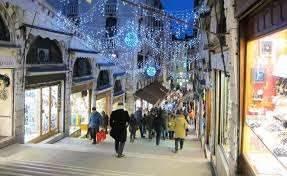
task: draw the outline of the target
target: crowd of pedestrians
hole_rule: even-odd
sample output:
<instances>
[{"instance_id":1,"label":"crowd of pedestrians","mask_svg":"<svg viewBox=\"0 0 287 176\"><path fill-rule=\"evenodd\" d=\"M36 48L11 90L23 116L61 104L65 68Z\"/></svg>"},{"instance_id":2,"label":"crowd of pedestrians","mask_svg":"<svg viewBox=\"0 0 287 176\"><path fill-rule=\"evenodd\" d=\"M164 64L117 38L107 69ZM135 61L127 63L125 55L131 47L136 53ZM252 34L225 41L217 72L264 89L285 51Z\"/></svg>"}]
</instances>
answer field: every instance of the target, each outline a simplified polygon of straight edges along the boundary
<instances>
[{"instance_id":1,"label":"crowd of pedestrians","mask_svg":"<svg viewBox=\"0 0 287 176\"><path fill-rule=\"evenodd\" d=\"M108 128L110 125L110 135L115 141L115 152L119 158L124 157L123 152L129 129L130 141L132 144L136 139L136 134L138 130L140 134L140 138L146 138L152 140L154 137L156 146L160 145L160 140L174 140L174 153L178 152L179 149L183 149L184 140L187 135L188 130L190 121L190 117L193 118L193 110L189 113L183 108L179 108L175 106L172 111L161 108L155 107L148 111L143 112L143 108L138 108L134 113L129 115L127 111L124 110L123 103L119 103L117 109L112 112L110 118L108 116L104 111L101 115L96 109L97 108L92 108L92 112L89 121L89 125L88 132L86 136L90 135L93 141L93 145L97 143L96 134L99 130L100 126L108 133Z\"/></svg>"}]
</instances>

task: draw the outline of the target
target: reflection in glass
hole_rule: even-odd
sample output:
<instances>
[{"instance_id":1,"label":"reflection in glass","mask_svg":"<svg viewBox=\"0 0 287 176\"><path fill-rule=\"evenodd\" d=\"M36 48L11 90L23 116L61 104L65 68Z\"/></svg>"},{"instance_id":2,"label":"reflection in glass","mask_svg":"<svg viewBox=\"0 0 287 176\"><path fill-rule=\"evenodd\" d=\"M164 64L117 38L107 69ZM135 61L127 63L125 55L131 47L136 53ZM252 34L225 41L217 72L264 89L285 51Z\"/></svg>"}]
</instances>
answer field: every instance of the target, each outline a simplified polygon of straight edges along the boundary
<instances>
[{"instance_id":1,"label":"reflection in glass","mask_svg":"<svg viewBox=\"0 0 287 176\"><path fill-rule=\"evenodd\" d=\"M49 99L50 91L49 87L47 87L42 89L42 134L45 134L49 132L49 114L50 106Z\"/></svg>"},{"instance_id":2,"label":"reflection in glass","mask_svg":"<svg viewBox=\"0 0 287 176\"><path fill-rule=\"evenodd\" d=\"M25 123L25 142L27 142L40 135L40 93L40 89L36 89L34 90L29 90L25 92Z\"/></svg>"},{"instance_id":3,"label":"reflection in glass","mask_svg":"<svg viewBox=\"0 0 287 176\"><path fill-rule=\"evenodd\" d=\"M51 87L51 129L55 129L57 128L57 124L58 108L58 86L55 86Z\"/></svg>"}]
</instances>

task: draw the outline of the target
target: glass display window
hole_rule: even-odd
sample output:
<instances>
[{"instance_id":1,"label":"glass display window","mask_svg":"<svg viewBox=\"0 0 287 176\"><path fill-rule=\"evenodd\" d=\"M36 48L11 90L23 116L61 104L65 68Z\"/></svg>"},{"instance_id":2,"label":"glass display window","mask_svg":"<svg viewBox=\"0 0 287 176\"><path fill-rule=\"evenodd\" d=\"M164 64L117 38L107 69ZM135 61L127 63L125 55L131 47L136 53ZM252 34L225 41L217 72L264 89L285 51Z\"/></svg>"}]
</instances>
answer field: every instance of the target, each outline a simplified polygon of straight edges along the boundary
<instances>
[{"instance_id":1,"label":"glass display window","mask_svg":"<svg viewBox=\"0 0 287 176\"><path fill-rule=\"evenodd\" d=\"M72 110L71 117L71 125L70 129L72 133L73 132L79 129L82 124L88 124L90 109L91 111L91 91L84 91L85 93L82 92L74 93L71 95L71 112Z\"/></svg>"},{"instance_id":2,"label":"glass display window","mask_svg":"<svg viewBox=\"0 0 287 176\"><path fill-rule=\"evenodd\" d=\"M59 87L57 86L52 86L51 89L51 129L53 130L58 128L58 122L59 124L58 119L59 114L58 111L59 103L60 103L58 98L59 96Z\"/></svg>"},{"instance_id":3,"label":"glass display window","mask_svg":"<svg viewBox=\"0 0 287 176\"><path fill-rule=\"evenodd\" d=\"M107 97L100 99L96 101L96 105L97 111L101 113L102 112L104 111L107 112Z\"/></svg>"},{"instance_id":4,"label":"glass display window","mask_svg":"<svg viewBox=\"0 0 287 176\"><path fill-rule=\"evenodd\" d=\"M230 119L229 121L230 113L230 106L229 106L231 102L230 101L230 86L229 77L226 77L224 73L222 71L220 75L221 77L221 85L220 89L221 93L221 105L219 122L220 130L219 143L222 145L226 155L228 158L230 155L230 151L229 136L228 136L230 133Z\"/></svg>"},{"instance_id":5,"label":"glass display window","mask_svg":"<svg viewBox=\"0 0 287 176\"><path fill-rule=\"evenodd\" d=\"M56 85L51 87L44 87L35 89L27 90L25 92L25 142L28 142L36 140L43 135L48 135L58 129L59 117L59 108L60 98L59 94L60 90L60 85Z\"/></svg>"},{"instance_id":6,"label":"glass display window","mask_svg":"<svg viewBox=\"0 0 287 176\"><path fill-rule=\"evenodd\" d=\"M278 175L283 176L287 175L287 30L284 30L256 40L250 41L247 44L246 73L245 98L245 118L243 138L243 150L244 156L250 164L257 175Z\"/></svg>"},{"instance_id":7,"label":"glass display window","mask_svg":"<svg viewBox=\"0 0 287 176\"><path fill-rule=\"evenodd\" d=\"M227 158L230 157L231 147L230 148L229 135L231 130L230 129L230 102L230 78L225 76L224 72L222 71L216 71L214 77L215 75L215 83L214 98L213 102L214 102L213 108L215 109L214 114L215 112L215 120L217 124L218 128L217 135L215 135L216 139L212 139L215 141L221 146L224 151L224 153ZM215 151L215 148L213 148L213 151Z\"/></svg>"},{"instance_id":8,"label":"glass display window","mask_svg":"<svg viewBox=\"0 0 287 176\"><path fill-rule=\"evenodd\" d=\"M41 93L40 89L33 89L35 90L31 90L25 91L25 142L27 142L39 136L40 136L40 121L41 103Z\"/></svg>"},{"instance_id":9,"label":"glass display window","mask_svg":"<svg viewBox=\"0 0 287 176\"><path fill-rule=\"evenodd\" d=\"M41 91L42 93L42 97L41 95L42 99L42 134L47 134L49 132L50 124L49 125L50 121L49 119L50 117L50 88L48 87L44 88L43 87Z\"/></svg>"}]
</instances>

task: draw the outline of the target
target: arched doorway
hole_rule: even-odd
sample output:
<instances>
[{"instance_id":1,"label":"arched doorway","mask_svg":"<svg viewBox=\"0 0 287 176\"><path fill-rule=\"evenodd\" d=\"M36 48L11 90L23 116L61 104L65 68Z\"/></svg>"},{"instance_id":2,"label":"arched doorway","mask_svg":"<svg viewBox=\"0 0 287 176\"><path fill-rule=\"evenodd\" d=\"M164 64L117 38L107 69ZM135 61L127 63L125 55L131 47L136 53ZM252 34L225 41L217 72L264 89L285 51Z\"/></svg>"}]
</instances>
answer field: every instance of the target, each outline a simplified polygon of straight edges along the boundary
<instances>
[{"instance_id":1,"label":"arched doorway","mask_svg":"<svg viewBox=\"0 0 287 176\"><path fill-rule=\"evenodd\" d=\"M86 134L88 128L88 124L89 114L91 112L92 92L93 86L92 67L88 58L77 58L74 64L73 69L73 76L72 93L70 97L71 109L71 114L70 135L73 137L78 137Z\"/></svg>"},{"instance_id":2,"label":"arched doorway","mask_svg":"<svg viewBox=\"0 0 287 176\"><path fill-rule=\"evenodd\" d=\"M31 45L28 52L26 62L28 64L59 64L63 63L63 58L61 50L58 45L56 41L45 38L37 37Z\"/></svg>"},{"instance_id":3,"label":"arched doorway","mask_svg":"<svg viewBox=\"0 0 287 176\"><path fill-rule=\"evenodd\" d=\"M110 87L110 78L109 71L107 70L101 70L98 77L97 82L97 89L99 90L104 89Z\"/></svg>"},{"instance_id":4,"label":"arched doorway","mask_svg":"<svg viewBox=\"0 0 287 176\"><path fill-rule=\"evenodd\" d=\"M62 111L64 102L63 97L63 92L66 75L64 71L66 69L63 65L63 56L60 48L58 45L57 41L46 38L36 37L34 41L31 44L26 57L27 71L25 86L25 118L24 122L25 126L25 142L37 143L61 131L60 128L64 122L63 117L63 111Z\"/></svg>"}]
</instances>

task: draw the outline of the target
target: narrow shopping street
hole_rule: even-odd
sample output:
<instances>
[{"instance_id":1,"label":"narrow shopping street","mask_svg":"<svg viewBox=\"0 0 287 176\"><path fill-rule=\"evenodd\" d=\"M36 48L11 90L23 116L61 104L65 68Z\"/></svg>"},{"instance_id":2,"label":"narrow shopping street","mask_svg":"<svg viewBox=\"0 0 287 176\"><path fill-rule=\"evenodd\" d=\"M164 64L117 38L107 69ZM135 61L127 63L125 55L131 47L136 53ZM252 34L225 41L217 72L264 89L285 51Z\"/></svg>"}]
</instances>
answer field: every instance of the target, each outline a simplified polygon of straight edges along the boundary
<instances>
[{"instance_id":1,"label":"narrow shopping street","mask_svg":"<svg viewBox=\"0 0 287 176\"><path fill-rule=\"evenodd\" d=\"M27 175L44 176L56 176L74 175L80 176L84 175L107 176L118 176L122 175L129 176L172 176L176 175L185 176L191 175L198 176L212 176L209 162L204 158L204 154L199 142L193 137L188 137L183 150L176 154L172 152L172 147L174 146L174 142L170 140L161 141L160 146L156 146L154 141L150 141L147 139L137 139L134 144L127 143L124 158L116 158L114 152L112 139L107 139L104 143L97 145L92 145L90 141L85 139L71 138L66 138L55 144L23 144L25 145L15 144L0 151L0 175L6 176L10 175L21 176Z\"/></svg>"}]
</instances>

